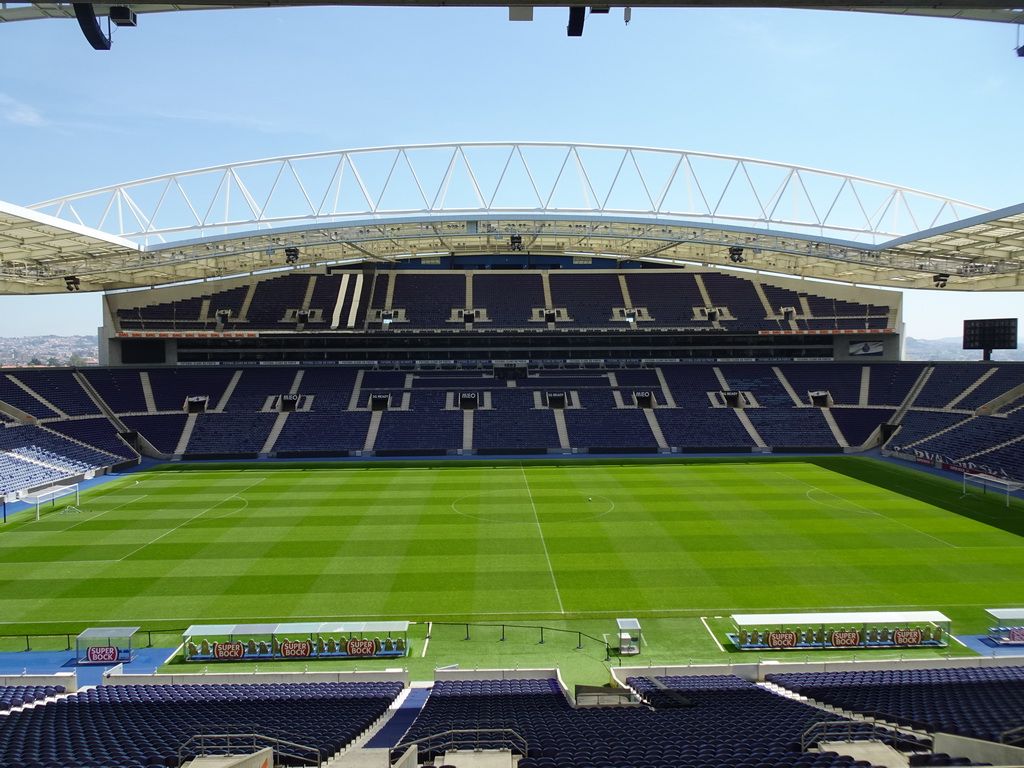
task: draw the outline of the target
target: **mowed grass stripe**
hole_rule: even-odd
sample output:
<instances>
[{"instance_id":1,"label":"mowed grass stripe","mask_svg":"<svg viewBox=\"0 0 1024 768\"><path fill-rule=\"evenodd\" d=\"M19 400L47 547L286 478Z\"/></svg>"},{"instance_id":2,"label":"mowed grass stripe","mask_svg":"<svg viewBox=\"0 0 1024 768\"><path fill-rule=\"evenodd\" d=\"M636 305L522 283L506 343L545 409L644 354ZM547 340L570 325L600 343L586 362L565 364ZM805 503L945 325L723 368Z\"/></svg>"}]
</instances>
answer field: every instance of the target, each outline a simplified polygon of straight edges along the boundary
<instances>
[{"instance_id":1,"label":"mowed grass stripe","mask_svg":"<svg viewBox=\"0 0 1024 768\"><path fill-rule=\"evenodd\" d=\"M48 512L39 524L24 518L0 530L0 561L17 567L0 582L0 620L10 627L63 619L88 623L145 620L375 616L432 617L558 614L558 591L567 614L723 610L794 610L838 606L941 607L945 605L1015 604L1015 586L1024 581L1024 542L1016 535L853 476L808 463L735 463L406 468L301 471L273 468L208 471L140 474L141 483L83 494L82 505L96 519L75 520ZM998 517L998 507L985 500L976 509ZM937 498L943 489L929 485L926 493Z\"/></svg>"}]
</instances>

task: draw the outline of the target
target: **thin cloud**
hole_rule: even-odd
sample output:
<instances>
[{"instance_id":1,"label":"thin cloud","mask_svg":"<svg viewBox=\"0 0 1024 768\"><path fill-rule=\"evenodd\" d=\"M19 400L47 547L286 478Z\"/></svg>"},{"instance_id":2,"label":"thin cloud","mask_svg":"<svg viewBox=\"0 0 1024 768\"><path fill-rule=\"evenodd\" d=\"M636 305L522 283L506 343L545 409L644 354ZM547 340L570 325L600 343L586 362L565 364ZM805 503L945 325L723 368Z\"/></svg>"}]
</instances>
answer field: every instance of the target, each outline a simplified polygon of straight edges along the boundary
<instances>
[{"instance_id":1,"label":"thin cloud","mask_svg":"<svg viewBox=\"0 0 1024 768\"><path fill-rule=\"evenodd\" d=\"M299 122L289 119L276 120L239 114L222 113L197 109L188 110L182 109L171 112L155 109L146 111L145 115L163 120L175 120L228 126L232 128L270 134L299 133L312 133Z\"/></svg>"},{"instance_id":2,"label":"thin cloud","mask_svg":"<svg viewBox=\"0 0 1024 768\"><path fill-rule=\"evenodd\" d=\"M39 127L49 124L38 110L3 93L0 93L0 119L13 124L29 127Z\"/></svg>"}]
</instances>

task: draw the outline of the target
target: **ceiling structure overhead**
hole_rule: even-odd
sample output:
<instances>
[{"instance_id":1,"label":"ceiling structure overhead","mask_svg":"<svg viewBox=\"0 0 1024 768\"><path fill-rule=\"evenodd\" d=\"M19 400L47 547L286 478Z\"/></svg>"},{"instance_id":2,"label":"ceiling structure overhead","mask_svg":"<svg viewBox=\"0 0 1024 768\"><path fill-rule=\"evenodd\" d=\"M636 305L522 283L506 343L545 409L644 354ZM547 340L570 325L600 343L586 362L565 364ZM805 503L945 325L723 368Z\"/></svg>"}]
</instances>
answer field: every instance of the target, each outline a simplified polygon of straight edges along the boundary
<instances>
[{"instance_id":1,"label":"ceiling structure overhead","mask_svg":"<svg viewBox=\"0 0 1024 768\"><path fill-rule=\"evenodd\" d=\"M655 148L567 143L463 143L370 148L274 158L165 175L58 198L26 208L0 204L0 292L41 293L63 290L70 275L80 290L116 290L220 278L270 270L453 254L540 254L717 266L876 286L978 290L1024 290L1024 205L993 212L956 200L859 177L760 160Z\"/></svg>"},{"instance_id":2,"label":"ceiling structure overhead","mask_svg":"<svg viewBox=\"0 0 1024 768\"><path fill-rule=\"evenodd\" d=\"M569 8L568 36L582 36L587 8L594 13L608 13L613 6L580 4L565 0L532 0L527 4L511 4L506 0L332 0L321 2L293 2L286 0L256 0L224 4L197 2L128 4L122 3L0 3L0 22L57 18L76 19L89 43L99 51L111 48L111 25L133 27L138 25L137 14L192 10L207 10L326 6L370 5L398 7L426 7L449 6L474 7L508 7L510 20L532 20L534 7ZM1024 9L1003 7L1007 4L998 0L934 0L918 6L895 3L891 0L866 0L855 5L822 5L814 0L789 0L785 2L753 2L741 0L634 0L621 8L628 23L633 8L697 8L720 7L755 8L780 8L880 13L1024 24Z\"/></svg>"}]
</instances>

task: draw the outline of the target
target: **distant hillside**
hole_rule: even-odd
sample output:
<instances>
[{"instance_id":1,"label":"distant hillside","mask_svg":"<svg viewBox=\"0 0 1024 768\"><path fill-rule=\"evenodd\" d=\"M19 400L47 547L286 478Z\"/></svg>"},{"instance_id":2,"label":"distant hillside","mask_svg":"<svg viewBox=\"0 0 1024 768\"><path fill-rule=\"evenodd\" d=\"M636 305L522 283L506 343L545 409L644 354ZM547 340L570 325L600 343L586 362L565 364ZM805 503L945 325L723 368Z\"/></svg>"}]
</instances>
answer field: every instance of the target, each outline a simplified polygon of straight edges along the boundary
<instances>
[{"instance_id":1,"label":"distant hillside","mask_svg":"<svg viewBox=\"0 0 1024 768\"><path fill-rule=\"evenodd\" d=\"M40 336L0 338L0 366L21 366L38 365L59 366L96 364L98 355L98 339L96 335L86 336Z\"/></svg>"},{"instance_id":2,"label":"distant hillside","mask_svg":"<svg viewBox=\"0 0 1024 768\"><path fill-rule=\"evenodd\" d=\"M983 355L982 350L962 350L962 339L958 337L951 337L939 339L916 339L907 337L905 347L904 359L915 361L973 361L982 359ZM995 350L992 355L993 361L1024 361L1024 349L1015 350Z\"/></svg>"}]
</instances>

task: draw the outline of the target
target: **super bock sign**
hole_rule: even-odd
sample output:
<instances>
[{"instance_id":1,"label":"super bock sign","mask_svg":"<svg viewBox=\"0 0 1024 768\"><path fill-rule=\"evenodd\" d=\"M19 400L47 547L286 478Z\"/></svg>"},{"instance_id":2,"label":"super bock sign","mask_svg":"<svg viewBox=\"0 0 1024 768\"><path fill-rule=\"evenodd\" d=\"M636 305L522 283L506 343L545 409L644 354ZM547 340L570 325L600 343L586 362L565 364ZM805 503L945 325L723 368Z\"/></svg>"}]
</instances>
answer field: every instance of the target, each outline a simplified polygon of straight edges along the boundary
<instances>
[{"instance_id":1,"label":"super bock sign","mask_svg":"<svg viewBox=\"0 0 1024 768\"><path fill-rule=\"evenodd\" d=\"M312 644L308 641L287 641L280 644L280 652L283 658L300 658L310 656L312 651Z\"/></svg>"},{"instance_id":2,"label":"super bock sign","mask_svg":"<svg viewBox=\"0 0 1024 768\"><path fill-rule=\"evenodd\" d=\"M860 645L860 632L853 630L845 630L841 631L833 631L830 640L830 644L835 647L848 647Z\"/></svg>"},{"instance_id":3,"label":"super bock sign","mask_svg":"<svg viewBox=\"0 0 1024 768\"><path fill-rule=\"evenodd\" d=\"M376 652L376 647L373 640L352 638L347 642L346 652L352 656L373 656Z\"/></svg>"},{"instance_id":4,"label":"super bock sign","mask_svg":"<svg viewBox=\"0 0 1024 768\"><path fill-rule=\"evenodd\" d=\"M217 659L242 659L245 654L245 646L240 642L231 642L229 643L215 643L213 647L213 656Z\"/></svg>"},{"instance_id":5,"label":"super bock sign","mask_svg":"<svg viewBox=\"0 0 1024 768\"><path fill-rule=\"evenodd\" d=\"M117 647L111 646L94 646L87 649L87 661L98 663L113 663L117 661L119 656L119 651Z\"/></svg>"},{"instance_id":6,"label":"super bock sign","mask_svg":"<svg viewBox=\"0 0 1024 768\"><path fill-rule=\"evenodd\" d=\"M767 642L768 646L775 648L788 648L795 647L797 643L797 636L795 632L791 631L777 631L768 633Z\"/></svg>"}]
</instances>

